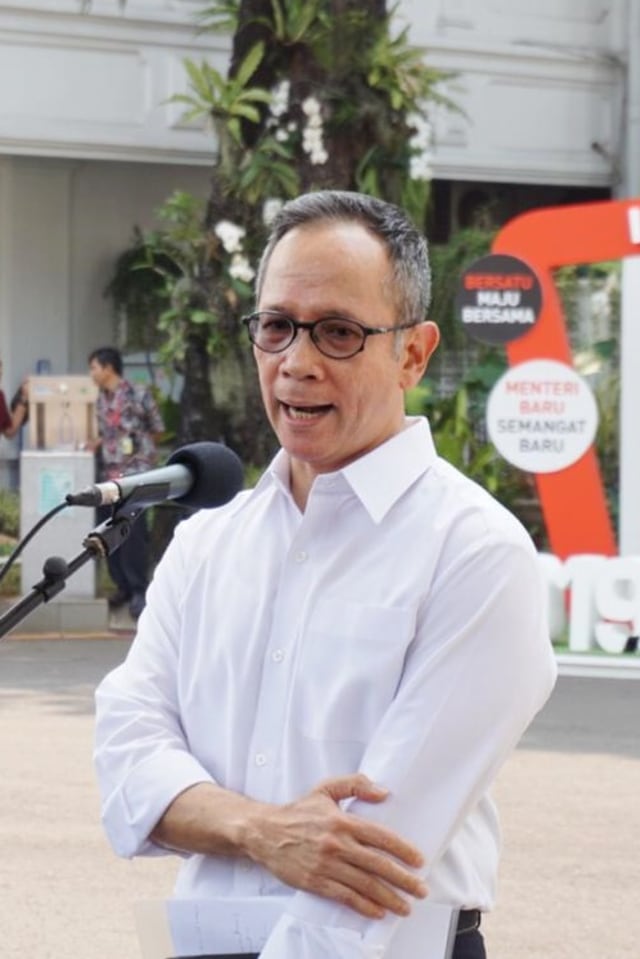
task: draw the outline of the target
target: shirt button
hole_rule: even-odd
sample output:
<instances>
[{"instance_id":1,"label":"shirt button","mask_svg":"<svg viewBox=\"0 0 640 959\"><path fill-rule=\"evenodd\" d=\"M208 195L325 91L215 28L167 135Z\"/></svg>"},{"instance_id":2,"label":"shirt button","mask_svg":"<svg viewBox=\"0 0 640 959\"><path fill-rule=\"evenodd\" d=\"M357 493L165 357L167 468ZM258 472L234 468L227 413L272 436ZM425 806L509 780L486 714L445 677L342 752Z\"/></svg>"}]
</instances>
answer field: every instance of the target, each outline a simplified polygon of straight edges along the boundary
<instances>
[{"instance_id":1,"label":"shirt button","mask_svg":"<svg viewBox=\"0 0 640 959\"><path fill-rule=\"evenodd\" d=\"M255 756L255 762L256 766L263 766L267 763L267 758L265 754L261 753L257 753Z\"/></svg>"},{"instance_id":2,"label":"shirt button","mask_svg":"<svg viewBox=\"0 0 640 959\"><path fill-rule=\"evenodd\" d=\"M272 652L272 662L279 663L283 661L285 655L284 650L280 649L277 649Z\"/></svg>"},{"instance_id":3,"label":"shirt button","mask_svg":"<svg viewBox=\"0 0 640 959\"><path fill-rule=\"evenodd\" d=\"M308 557L307 551L301 550L295 553L295 561L300 564L305 562Z\"/></svg>"}]
</instances>

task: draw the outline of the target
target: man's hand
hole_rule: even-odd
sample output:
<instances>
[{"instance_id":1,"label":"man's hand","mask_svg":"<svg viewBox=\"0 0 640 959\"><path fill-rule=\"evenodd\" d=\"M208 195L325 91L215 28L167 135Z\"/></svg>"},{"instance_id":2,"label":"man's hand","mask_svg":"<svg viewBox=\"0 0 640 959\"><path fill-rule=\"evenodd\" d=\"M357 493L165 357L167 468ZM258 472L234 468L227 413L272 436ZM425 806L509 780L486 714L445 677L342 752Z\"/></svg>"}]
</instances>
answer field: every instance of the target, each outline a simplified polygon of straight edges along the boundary
<instances>
[{"instance_id":1,"label":"man's hand","mask_svg":"<svg viewBox=\"0 0 640 959\"><path fill-rule=\"evenodd\" d=\"M283 806L260 806L256 816L251 816L245 836L247 854L288 885L334 900L369 918L381 918L388 911L404 916L410 912L409 902L399 893L406 893L417 898L424 898L428 891L421 879L407 867L417 868L423 865L423 857L418 849L387 828L345 812L339 805L340 801L354 797L367 802L381 803L389 793L360 773L324 781L301 799Z\"/></svg>"}]
</instances>

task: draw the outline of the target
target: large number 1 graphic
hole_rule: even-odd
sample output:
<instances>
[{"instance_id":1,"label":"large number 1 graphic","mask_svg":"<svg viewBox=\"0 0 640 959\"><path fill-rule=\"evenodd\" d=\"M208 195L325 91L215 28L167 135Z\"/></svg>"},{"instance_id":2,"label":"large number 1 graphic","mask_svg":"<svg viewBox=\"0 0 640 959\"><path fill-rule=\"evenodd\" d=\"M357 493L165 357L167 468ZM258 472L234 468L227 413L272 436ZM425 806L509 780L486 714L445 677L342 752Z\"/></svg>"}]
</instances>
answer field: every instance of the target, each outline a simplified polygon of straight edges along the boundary
<instances>
[{"instance_id":1,"label":"large number 1 graphic","mask_svg":"<svg viewBox=\"0 0 640 959\"><path fill-rule=\"evenodd\" d=\"M560 300L552 276L552 270L565 265L593 263L640 254L640 199L623 201L609 201L537 210L519 216L505 225L494 241L491 251L520 257L534 269L540 279L543 301L540 317L534 328L523 337L506 344L509 365L535 359L552 359L574 366ZM562 558L581 553L617 554L616 537L609 514L596 451L592 448L572 466L554 473L536 474L536 483L552 552Z\"/></svg>"}]
</instances>

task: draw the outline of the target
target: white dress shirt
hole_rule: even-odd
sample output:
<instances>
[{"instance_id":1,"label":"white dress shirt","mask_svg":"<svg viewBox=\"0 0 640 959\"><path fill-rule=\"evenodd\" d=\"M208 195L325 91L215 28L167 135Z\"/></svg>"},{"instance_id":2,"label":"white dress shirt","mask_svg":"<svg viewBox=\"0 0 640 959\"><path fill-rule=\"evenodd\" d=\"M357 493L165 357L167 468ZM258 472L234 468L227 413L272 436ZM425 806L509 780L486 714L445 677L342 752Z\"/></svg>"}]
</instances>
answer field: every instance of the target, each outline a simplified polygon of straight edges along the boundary
<instances>
[{"instance_id":1,"label":"white dress shirt","mask_svg":"<svg viewBox=\"0 0 640 959\"><path fill-rule=\"evenodd\" d=\"M288 455L281 451L256 487L216 510L203 510L180 525L154 576L135 640L126 661L105 678L98 688L96 757L106 831L115 850L122 856L164 853L146 838L172 800L189 786L207 780L262 801L280 804L302 796L325 778L360 771L391 791L382 804L352 801L353 814L383 823L417 845L427 859L425 874L432 901L488 910L494 901L500 838L495 811L487 792L499 769L553 688L555 665L547 629L545 593L533 544L519 522L491 496L436 455L426 420L407 420L406 430L343 469L316 478L303 514L290 495ZM182 862L174 895L191 898L280 896L283 911L261 955L266 959L323 959L333 956L373 959L385 955L396 924L412 918L365 919L346 907L288 887L247 860L190 855Z\"/></svg>"}]
</instances>

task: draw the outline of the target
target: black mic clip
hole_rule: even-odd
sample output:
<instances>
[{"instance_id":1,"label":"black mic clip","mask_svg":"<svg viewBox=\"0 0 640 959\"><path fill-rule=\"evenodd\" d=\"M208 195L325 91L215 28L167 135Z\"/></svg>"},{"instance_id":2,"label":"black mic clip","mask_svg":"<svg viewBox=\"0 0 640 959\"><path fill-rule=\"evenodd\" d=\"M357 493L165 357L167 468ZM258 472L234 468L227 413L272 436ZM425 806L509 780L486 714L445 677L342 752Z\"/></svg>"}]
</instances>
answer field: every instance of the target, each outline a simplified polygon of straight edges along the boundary
<instances>
[{"instance_id":1,"label":"black mic clip","mask_svg":"<svg viewBox=\"0 0 640 959\"><path fill-rule=\"evenodd\" d=\"M128 510L125 502L118 504L114 504L111 517L92 530L83 541L83 547L95 556L106 558L119 548L128 537L133 523L140 514L144 507L135 508L131 514Z\"/></svg>"}]
</instances>

